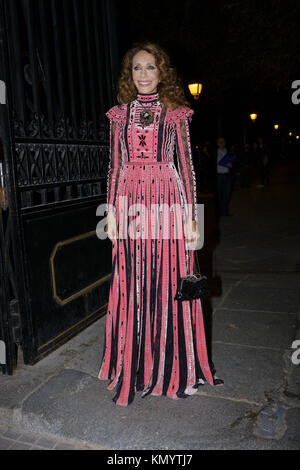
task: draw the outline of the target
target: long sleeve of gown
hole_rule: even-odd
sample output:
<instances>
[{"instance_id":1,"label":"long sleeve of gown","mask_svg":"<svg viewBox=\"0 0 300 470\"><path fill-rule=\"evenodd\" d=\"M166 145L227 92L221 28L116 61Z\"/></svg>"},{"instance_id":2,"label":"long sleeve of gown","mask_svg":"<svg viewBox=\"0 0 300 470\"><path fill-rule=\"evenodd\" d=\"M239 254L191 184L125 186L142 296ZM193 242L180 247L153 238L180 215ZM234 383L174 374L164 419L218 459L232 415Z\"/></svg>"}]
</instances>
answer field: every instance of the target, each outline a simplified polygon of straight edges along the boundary
<instances>
[{"instance_id":1,"label":"long sleeve of gown","mask_svg":"<svg viewBox=\"0 0 300 470\"><path fill-rule=\"evenodd\" d=\"M191 209L190 215L193 220L197 221L197 197L196 180L192 156L189 126L189 122L191 121L191 117L194 112L191 108L185 108L181 111L179 111L175 119L176 123L176 149L178 164L178 169L180 177L183 183L187 198L187 202Z\"/></svg>"},{"instance_id":2,"label":"long sleeve of gown","mask_svg":"<svg viewBox=\"0 0 300 470\"><path fill-rule=\"evenodd\" d=\"M109 162L109 166L107 176L107 193L106 212L114 212L116 215L116 200L118 188L119 177L121 166L122 161L122 157L119 138L119 129L120 123L118 120L118 116L116 113L115 106L106 113L106 115L110 120L110 145Z\"/></svg>"}]
</instances>

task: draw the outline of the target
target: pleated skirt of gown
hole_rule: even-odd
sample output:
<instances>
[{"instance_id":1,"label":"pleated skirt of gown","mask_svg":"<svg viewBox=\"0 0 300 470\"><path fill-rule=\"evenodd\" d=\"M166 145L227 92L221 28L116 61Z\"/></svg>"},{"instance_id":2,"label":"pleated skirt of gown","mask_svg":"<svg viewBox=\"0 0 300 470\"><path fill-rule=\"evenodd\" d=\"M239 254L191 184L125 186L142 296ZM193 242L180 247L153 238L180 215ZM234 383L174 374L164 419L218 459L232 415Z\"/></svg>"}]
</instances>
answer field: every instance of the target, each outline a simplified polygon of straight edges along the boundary
<instances>
[{"instance_id":1,"label":"pleated skirt of gown","mask_svg":"<svg viewBox=\"0 0 300 470\"><path fill-rule=\"evenodd\" d=\"M116 214L120 239L113 243L112 254L112 275L110 285L102 361L98 378L111 380L107 388L116 390L113 400L116 404L126 406L132 402L136 391L142 391L142 397L149 395L165 395L173 399L184 398L196 392L199 386L207 381L212 385L217 385L214 375L215 371L212 361L208 359L202 308L200 299L180 302L174 300L179 279L194 271L194 250L187 250L184 235L184 207L186 196L174 163L147 162L147 163L125 163L121 169L116 204ZM131 204L143 204L144 210L138 205L136 214L130 215ZM165 209L164 203L171 207L170 211ZM123 203L118 196L123 196ZM137 232L140 236L131 235Z\"/></svg>"}]
</instances>

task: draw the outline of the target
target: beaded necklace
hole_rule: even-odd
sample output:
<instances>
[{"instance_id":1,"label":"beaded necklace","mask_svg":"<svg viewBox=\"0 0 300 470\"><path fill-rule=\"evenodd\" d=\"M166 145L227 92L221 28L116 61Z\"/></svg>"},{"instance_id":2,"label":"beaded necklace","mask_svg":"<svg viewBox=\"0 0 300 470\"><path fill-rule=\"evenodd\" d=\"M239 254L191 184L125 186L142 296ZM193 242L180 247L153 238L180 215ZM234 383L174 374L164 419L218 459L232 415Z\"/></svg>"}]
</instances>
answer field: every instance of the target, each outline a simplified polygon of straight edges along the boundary
<instances>
[{"instance_id":1,"label":"beaded necklace","mask_svg":"<svg viewBox=\"0 0 300 470\"><path fill-rule=\"evenodd\" d=\"M137 100L139 103L145 110L140 113L140 122L143 128L153 123L154 119L154 114L152 110L147 106L144 105L144 103L149 103L154 102L158 100L158 94L157 92L155 93L146 94L138 93L137 96Z\"/></svg>"}]
</instances>

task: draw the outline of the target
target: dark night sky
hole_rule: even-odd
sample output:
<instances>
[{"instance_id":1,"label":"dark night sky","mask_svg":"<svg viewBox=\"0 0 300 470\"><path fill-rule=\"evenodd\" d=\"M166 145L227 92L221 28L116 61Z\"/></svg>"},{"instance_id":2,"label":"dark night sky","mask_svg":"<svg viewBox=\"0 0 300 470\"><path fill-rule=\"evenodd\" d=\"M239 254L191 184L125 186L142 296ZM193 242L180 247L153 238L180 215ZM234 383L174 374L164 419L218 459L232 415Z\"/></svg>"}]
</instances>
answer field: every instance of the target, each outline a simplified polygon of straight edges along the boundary
<instances>
[{"instance_id":1,"label":"dark night sky","mask_svg":"<svg viewBox=\"0 0 300 470\"><path fill-rule=\"evenodd\" d=\"M198 80L203 83L203 91L198 102L191 101L192 106L196 109L194 128L200 140L207 137L214 138L217 131L217 116L221 116L221 130L233 140L241 140L243 119L248 120L248 114L255 110L259 115L256 125L259 131L271 139L273 123L279 121L282 130L292 130L300 132L299 108L291 102L291 83L300 77L299 55L300 47L300 2L293 0L237 1L231 0L206 2L199 0L188 0L177 2L166 0L157 1L131 0L117 1L118 15L118 31L120 50L120 58L133 42L146 39L155 40L165 47L171 56L173 62L186 85L191 80Z\"/></svg>"}]
</instances>

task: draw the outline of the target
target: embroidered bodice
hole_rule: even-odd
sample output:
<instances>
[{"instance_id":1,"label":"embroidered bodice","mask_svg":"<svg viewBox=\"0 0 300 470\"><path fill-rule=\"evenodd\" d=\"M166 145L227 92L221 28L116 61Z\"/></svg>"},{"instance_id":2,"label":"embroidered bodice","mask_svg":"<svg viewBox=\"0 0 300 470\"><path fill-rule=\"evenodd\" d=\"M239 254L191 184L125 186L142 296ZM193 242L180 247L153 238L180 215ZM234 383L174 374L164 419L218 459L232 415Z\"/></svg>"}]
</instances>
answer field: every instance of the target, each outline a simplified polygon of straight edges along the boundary
<instances>
[{"instance_id":1,"label":"embroidered bodice","mask_svg":"<svg viewBox=\"0 0 300 470\"><path fill-rule=\"evenodd\" d=\"M106 114L110 121L110 160L107 178L107 208L115 206L121 167L128 162L136 163L151 162L174 162L174 152L176 148L178 173L183 183L188 203L192 206L192 219L197 221L196 200L196 180L192 158L189 129L189 123L194 112L192 109L185 107L173 110L168 109L160 102L158 93L150 94L137 94L136 99L128 104L117 105L111 108Z\"/></svg>"}]
</instances>

